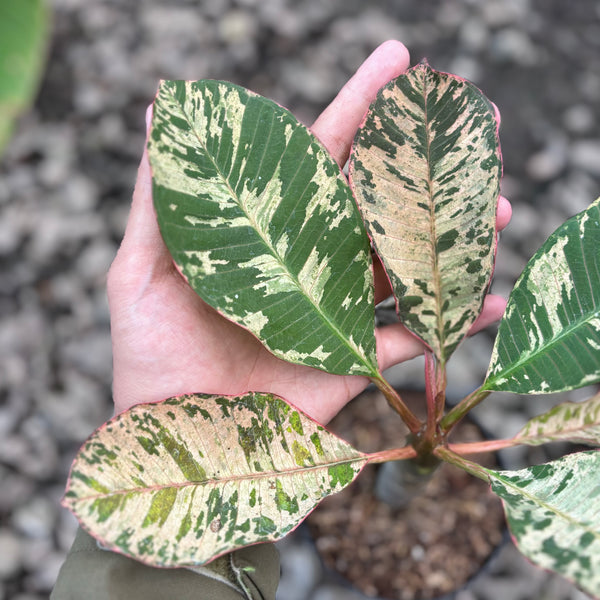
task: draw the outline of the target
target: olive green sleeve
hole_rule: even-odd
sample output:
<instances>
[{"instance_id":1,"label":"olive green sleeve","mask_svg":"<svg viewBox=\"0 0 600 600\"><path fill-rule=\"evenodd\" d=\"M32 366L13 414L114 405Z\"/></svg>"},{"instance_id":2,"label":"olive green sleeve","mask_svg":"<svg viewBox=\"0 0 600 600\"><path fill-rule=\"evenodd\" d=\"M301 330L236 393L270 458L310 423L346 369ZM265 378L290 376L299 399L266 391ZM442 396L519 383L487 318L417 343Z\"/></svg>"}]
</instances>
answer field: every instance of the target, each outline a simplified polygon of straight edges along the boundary
<instances>
[{"instance_id":1,"label":"olive green sleeve","mask_svg":"<svg viewBox=\"0 0 600 600\"><path fill-rule=\"evenodd\" d=\"M147 566L125 556L99 548L94 538L80 529L65 562L62 566L50 600L163 600L171 597L180 600L274 600L279 578L279 559L277 549L271 544L261 544L241 549L220 558L203 567L191 569L160 569Z\"/></svg>"}]
</instances>

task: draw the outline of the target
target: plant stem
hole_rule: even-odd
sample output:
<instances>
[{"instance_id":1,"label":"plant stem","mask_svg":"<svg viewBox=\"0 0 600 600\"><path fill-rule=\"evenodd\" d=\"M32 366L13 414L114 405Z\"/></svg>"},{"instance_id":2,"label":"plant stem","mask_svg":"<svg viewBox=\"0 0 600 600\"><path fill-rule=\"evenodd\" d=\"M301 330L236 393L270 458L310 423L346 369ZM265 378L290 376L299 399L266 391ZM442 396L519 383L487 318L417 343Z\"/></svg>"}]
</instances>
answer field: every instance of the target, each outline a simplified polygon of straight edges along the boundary
<instances>
[{"instance_id":1,"label":"plant stem","mask_svg":"<svg viewBox=\"0 0 600 600\"><path fill-rule=\"evenodd\" d=\"M459 443L450 443L447 447L453 452L462 456L471 454L495 451L515 446L521 444L522 441L511 439L504 439L500 440L492 440L479 442Z\"/></svg>"},{"instance_id":2,"label":"plant stem","mask_svg":"<svg viewBox=\"0 0 600 600\"><path fill-rule=\"evenodd\" d=\"M434 451L434 453L437 457L464 470L472 475L489 483L489 478L485 469L476 463L466 460L448 448L441 446Z\"/></svg>"},{"instance_id":3,"label":"plant stem","mask_svg":"<svg viewBox=\"0 0 600 600\"><path fill-rule=\"evenodd\" d=\"M415 458L417 455L415 449L410 446L405 446L405 447L386 450L370 454L367 455L369 464L375 464L398 460L403 460Z\"/></svg>"},{"instance_id":4,"label":"plant stem","mask_svg":"<svg viewBox=\"0 0 600 600\"><path fill-rule=\"evenodd\" d=\"M447 433L473 408L488 396L491 392L483 389L480 387L460 401L440 422L440 426L443 431Z\"/></svg>"},{"instance_id":5,"label":"plant stem","mask_svg":"<svg viewBox=\"0 0 600 600\"><path fill-rule=\"evenodd\" d=\"M438 390L436 398L436 421L439 422L443 416L446 402L446 394L447 380L445 363L436 362L436 374L437 390Z\"/></svg>"},{"instance_id":6,"label":"plant stem","mask_svg":"<svg viewBox=\"0 0 600 600\"><path fill-rule=\"evenodd\" d=\"M444 364L436 360L435 356L430 350L425 349L425 374L427 406L427 426L424 438L428 440L431 446L435 446L435 439L438 432L438 424L443 414L445 404L446 382L446 372Z\"/></svg>"},{"instance_id":7,"label":"plant stem","mask_svg":"<svg viewBox=\"0 0 600 600\"><path fill-rule=\"evenodd\" d=\"M435 355L427 348L424 353L425 361L425 381L427 409L427 420L426 429L424 437L432 447L434 444L434 440L437 427L437 407L436 396L437 392L436 369Z\"/></svg>"},{"instance_id":8,"label":"plant stem","mask_svg":"<svg viewBox=\"0 0 600 600\"><path fill-rule=\"evenodd\" d=\"M406 405L393 387L380 374L376 377L371 377L370 379L378 388L383 393L391 407L398 412L401 417L411 432L416 435L421 431L422 423Z\"/></svg>"}]
</instances>

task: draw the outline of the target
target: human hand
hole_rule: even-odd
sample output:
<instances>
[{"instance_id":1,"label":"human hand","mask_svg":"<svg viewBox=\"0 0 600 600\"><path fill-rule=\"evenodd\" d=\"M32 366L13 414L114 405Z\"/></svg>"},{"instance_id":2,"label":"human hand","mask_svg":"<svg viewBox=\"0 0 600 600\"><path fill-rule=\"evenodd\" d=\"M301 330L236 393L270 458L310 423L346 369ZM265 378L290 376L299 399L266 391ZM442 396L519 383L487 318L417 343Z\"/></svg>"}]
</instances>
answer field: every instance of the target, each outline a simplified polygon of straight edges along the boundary
<instances>
[{"instance_id":1,"label":"human hand","mask_svg":"<svg viewBox=\"0 0 600 600\"><path fill-rule=\"evenodd\" d=\"M116 412L121 412L136 404L157 401L180 394L196 392L235 395L250 391L271 392L284 398L320 422L326 422L370 383L365 377L332 375L315 369L285 362L272 355L252 334L223 317L199 298L178 272L161 237L153 207L150 167L145 151L139 169L131 210L123 242L108 274L108 295L110 307L113 350L113 392ZM341 166L346 162L354 135L364 114L380 87L406 70L409 64L408 52L400 42L390 41L377 48L313 125L312 130ZM423 353L423 344L399 323L376 330L378 366L383 369ZM488 295L482 313L472 328L472 333L500 318L505 306L503 298ZM391 293L380 263L375 264L376 302ZM510 218L510 204L501 197L498 207L498 229L505 227Z\"/></svg>"}]
</instances>

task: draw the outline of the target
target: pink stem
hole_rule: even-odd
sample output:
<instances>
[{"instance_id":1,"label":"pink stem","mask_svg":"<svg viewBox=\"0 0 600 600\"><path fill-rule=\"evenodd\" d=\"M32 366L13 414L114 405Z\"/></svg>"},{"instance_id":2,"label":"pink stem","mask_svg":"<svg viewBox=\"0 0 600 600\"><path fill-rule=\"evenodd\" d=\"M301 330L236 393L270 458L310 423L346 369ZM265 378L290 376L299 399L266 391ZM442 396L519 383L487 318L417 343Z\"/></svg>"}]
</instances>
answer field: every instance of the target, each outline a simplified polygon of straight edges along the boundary
<instances>
[{"instance_id":1,"label":"pink stem","mask_svg":"<svg viewBox=\"0 0 600 600\"><path fill-rule=\"evenodd\" d=\"M370 454L367 455L369 463L381 463L396 460L402 460L414 458L418 455L417 454L414 448L410 446L404 446L406 447L386 450Z\"/></svg>"},{"instance_id":2,"label":"pink stem","mask_svg":"<svg viewBox=\"0 0 600 600\"><path fill-rule=\"evenodd\" d=\"M478 442L460 443L451 443L447 446L453 452L462 456L471 454L495 451L515 446L521 443L520 441L512 439L505 439L501 440L494 440Z\"/></svg>"}]
</instances>

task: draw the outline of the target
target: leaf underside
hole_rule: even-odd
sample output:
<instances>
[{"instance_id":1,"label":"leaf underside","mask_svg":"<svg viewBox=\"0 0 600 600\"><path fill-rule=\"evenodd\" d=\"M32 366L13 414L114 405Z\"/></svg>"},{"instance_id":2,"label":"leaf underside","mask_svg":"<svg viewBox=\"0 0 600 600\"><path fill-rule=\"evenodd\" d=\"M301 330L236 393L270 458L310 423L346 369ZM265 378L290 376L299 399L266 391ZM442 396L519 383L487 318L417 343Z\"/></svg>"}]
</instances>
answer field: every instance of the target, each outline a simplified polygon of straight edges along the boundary
<instances>
[{"instance_id":1,"label":"leaf underside","mask_svg":"<svg viewBox=\"0 0 600 600\"><path fill-rule=\"evenodd\" d=\"M287 111L273 102L230 83L204 80L196 82L162 81L154 106L153 122L148 146L153 178L153 196L161 232L173 258L193 289L208 303L230 319L248 329L281 359L341 374L377 375L378 371L375 352L372 268L368 238L346 181L339 168L315 137Z\"/></svg>"},{"instance_id":2,"label":"leaf underside","mask_svg":"<svg viewBox=\"0 0 600 600\"><path fill-rule=\"evenodd\" d=\"M557 405L547 412L530 420L514 439L523 444L530 445L538 445L550 442L559 441L592 445L600 445L600 393L583 402L568 402Z\"/></svg>"},{"instance_id":3,"label":"leaf underside","mask_svg":"<svg viewBox=\"0 0 600 600\"><path fill-rule=\"evenodd\" d=\"M439 359L445 362L463 338L478 315L491 277L495 252L496 208L502 166L497 132L498 126L493 106L475 86L455 76L434 71L427 64L420 64L391 82L380 91L356 136L351 156L350 181L370 236L390 278L396 298L399 316L406 326L428 344Z\"/></svg>"},{"instance_id":4,"label":"leaf underside","mask_svg":"<svg viewBox=\"0 0 600 600\"><path fill-rule=\"evenodd\" d=\"M489 471L493 491L502 498L512 536L521 552L535 563L543 568L550 569L577 583L583 590L595 596L600 596L600 452L592 451L569 455L551 463L536 466L513 472L499 472Z\"/></svg>"},{"instance_id":5,"label":"leaf underside","mask_svg":"<svg viewBox=\"0 0 600 600\"><path fill-rule=\"evenodd\" d=\"M280 538L297 526L322 498L340 490L356 477L366 462L366 457L276 396L258 393L250 393L236 397L198 395L177 397L155 404L138 405L114 418L92 435L80 450L73 464L63 504L75 514L83 526L107 548L128 555L149 565L166 567L203 564L224 553L239 547Z\"/></svg>"},{"instance_id":6,"label":"leaf underside","mask_svg":"<svg viewBox=\"0 0 600 600\"><path fill-rule=\"evenodd\" d=\"M556 230L529 262L510 295L505 315L500 324L484 389L522 393L548 393L568 390L600 382L600 198L587 209L567 221Z\"/></svg>"}]
</instances>

